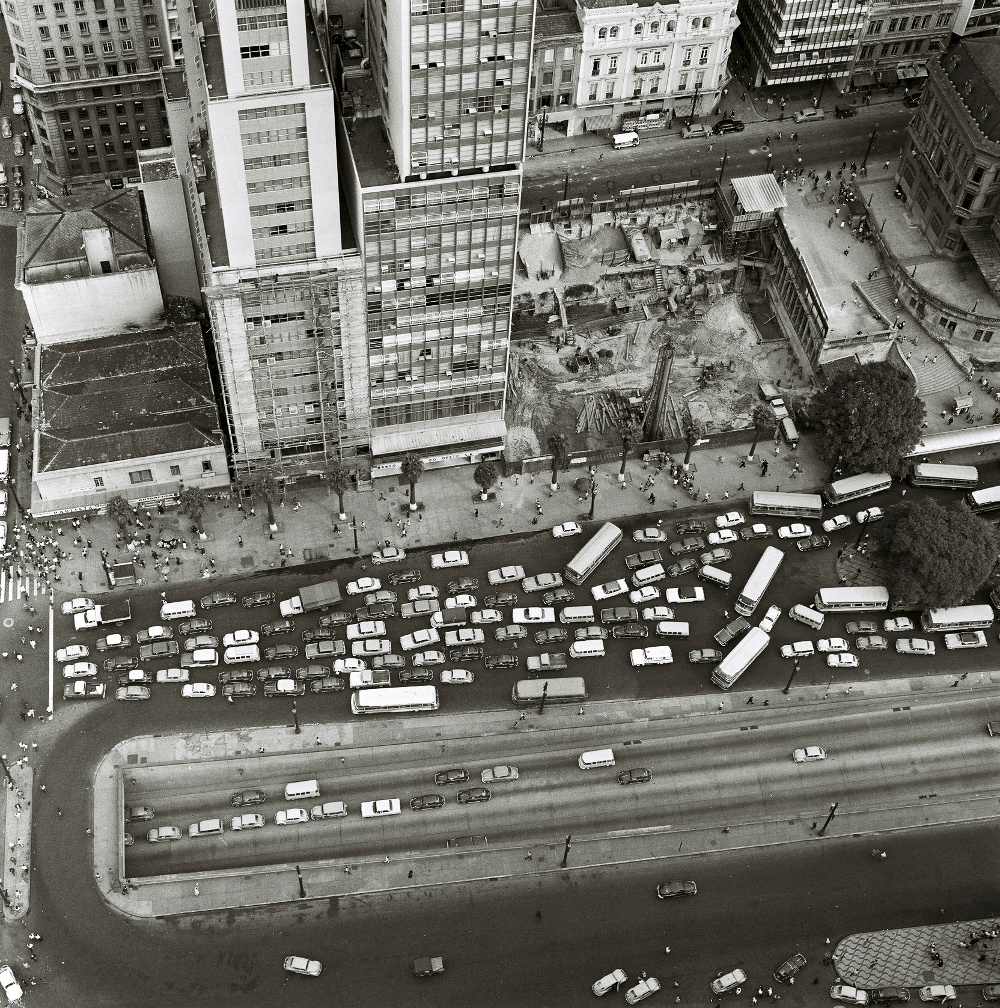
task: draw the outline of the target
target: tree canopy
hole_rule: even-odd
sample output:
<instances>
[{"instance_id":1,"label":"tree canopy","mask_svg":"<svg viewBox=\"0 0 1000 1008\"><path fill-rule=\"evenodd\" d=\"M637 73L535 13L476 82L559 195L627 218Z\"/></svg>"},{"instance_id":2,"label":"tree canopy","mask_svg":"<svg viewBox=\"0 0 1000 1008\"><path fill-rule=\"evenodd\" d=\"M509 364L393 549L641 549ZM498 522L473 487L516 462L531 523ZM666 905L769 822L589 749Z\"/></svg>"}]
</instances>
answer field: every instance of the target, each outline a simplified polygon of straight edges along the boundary
<instances>
[{"instance_id":1,"label":"tree canopy","mask_svg":"<svg viewBox=\"0 0 1000 1008\"><path fill-rule=\"evenodd\" d=\"M910 376L885 362L875 362L835 376L826 389L814 398L810 417L816 430L817 454L832 465L836 464L843 476L867 472L888 472L896 476L902 468L903 458L917 443L925 413L924 402L917 397L915 384Z\"/></svg>"},{"instance_id":2,"label":"tree canopy","mask_svg":"<svg viewBox=\"0 0 1000 1008\"><path fill-rule=\"evenodd\" d=\"M892 602L914 607L933 608L957 605L970 598L988 578L996 562L1000 542L992 525L962 507L946 508L931 499L891 507L876 534L882 548L887 584Z\"/></svg>"}]
</instances>

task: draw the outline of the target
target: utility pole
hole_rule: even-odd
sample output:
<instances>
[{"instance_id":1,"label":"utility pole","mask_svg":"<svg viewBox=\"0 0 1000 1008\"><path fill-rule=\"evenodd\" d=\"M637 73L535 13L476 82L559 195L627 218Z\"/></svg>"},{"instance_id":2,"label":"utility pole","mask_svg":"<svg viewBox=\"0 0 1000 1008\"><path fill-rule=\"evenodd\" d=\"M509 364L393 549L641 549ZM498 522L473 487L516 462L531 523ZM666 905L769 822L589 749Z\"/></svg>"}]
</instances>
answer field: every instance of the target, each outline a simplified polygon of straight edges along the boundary
<instances>
[{"instance_id":1,"label":"utility pole","mask_svg":"<svg viewBox=\"0 0 1000 1008\"><path fill-rule=\"evenodd\" d=\"M301 734L301 729L298 718L297 705L296 701L293 698L292 705L292 713L294 724L294 730L295 734Z\"/></svg>"},{"instance_id":2,"label":"utility pole","mask_svg":"<svg viewBox=\"0 0 1000 1008\"><path fill-rule=\"evenodd\" d=\"M569 179L570 175L568 169L564 176L564 184L563 201L566 201L568 198L568 193Z\"/></svg>"},{"instance_id":3,"label":"utility pole","mask_svg":"<svg viewBox=\"0 0 1000 1008\"><path fill-rule=\"evenodd\" d=\"M538 149L539 153L543 153L544 143L544 132L547 116L547 108L543 105L541 113L541 118L539 123L538 144Z\"/></svg>"},{"instance_id":4,"label":"utility pole","mask_svg":"<svg viewBox=\"0 0 1000 1008\"><path fill-rule=\"evenodd\" d=\"M589 520L593 520L597 495L597 484L595 478L591 475L590 484L590 494L591 498L590 503Z\"/></svg>"},{"instance_id":5,"label":"utility pole","mask_svg":"<svg viewBox=\"0 0 1000 1008\"><path fill-rule=\"evenodd\" d=\"M724 152L721 163L719 179L719 184L721 185L723 180L726 167L728 159L728 146Z\"/></svg>"},{"instance_id":6,"label":"utility pole","mask_svg":"<svg viewBox=\"0 0 1000 1008\"><path fill-rule=\"evenodd\" d=\"M360 554L358 535L357 521L356 516L352 521L351 527L354 535L354 545L355 553Z\"/></svg>"},{"instance_id":7,"label":"utility pole","mask_svg":"<svg viewBox=\"0 0 1000 1008\"><path fill-rule=\"evenodd\" d=\"M836 813L839 803L840 802L835 802L830 806L828 815L823 825L818 832L818 836L823 836L827 828L832 821Z\"/></svg>"},{"instance_id":8,"label":"utility pole","mask_svg":"<svg viewBox=\"0 0 1000 1008\"><path fill-rule=\"evenodd\" d=\"M695 115L695 108L696 110L701 84L696 82L694 93L692 105L691 116L692 120Z\"/></svg>"},{"instance_id":9,"label":"utility pole","mask_svg":"<svg viewBox=\"0 0 1000 1008\"><path fill-rule=\"evenodd\" d=\"M299 888L300 898L306 898L306 893L304 885L302 873L299 865L296 865L295 868L297 875L298 884Z\"/></svg>"},{"instance_id":10,"label":"utility pole","mask_svg":"<svg viewBox=\"0 0 1000 1008\"><path fill-rule=\"evenodd\" d=\"M565 868L567 867L568 857L570 850L572 838L571 835L567 835L565 839L564 850L561 867Z\"/></svg>"},{"instance_id":11,"label":"utility pole","mask_svg":"<svg viewBox=\"0 0 1000 1008\"><path fill-rule=\"evenodd\" d=\"M793 667L792 672L782 692L783 694L787 695L795 675L799 672L799 662L797 658L793 662Z\"/></svg>"},{"instance_id":12,"label":"utility pole","mask_svg":"<svg viewBox=\"0 0 1000 1008\"><path fill-rule=\"evenodd\" d=\"M0 765L7 780L12 787L16 787L16 784L10 774L6 761L3 757L0 757Z\"/></svg>"},{"instance_id":13,"label":"utility pole","mask_svg":"<svg viewBox=\"0 0 1000 1008\"><path fill-rule=\"evenodd\" d=\"M866 168L868 158L872 150L877 134L879 124L876 122L872 131L862 163L860 168Z\"/></svg>"},{"instance_id":14,"label":"utility pole","mask_svg":"<svg viewBox=\"0 0 1000 1008\"><path fill-rule=\"evenodd\" d=\"M538 712L540 715L544 713L545 704L547 699L548 686L549 684L547 679L543 684L543 688L541 700Z\"/></svg>"}]
</instances>

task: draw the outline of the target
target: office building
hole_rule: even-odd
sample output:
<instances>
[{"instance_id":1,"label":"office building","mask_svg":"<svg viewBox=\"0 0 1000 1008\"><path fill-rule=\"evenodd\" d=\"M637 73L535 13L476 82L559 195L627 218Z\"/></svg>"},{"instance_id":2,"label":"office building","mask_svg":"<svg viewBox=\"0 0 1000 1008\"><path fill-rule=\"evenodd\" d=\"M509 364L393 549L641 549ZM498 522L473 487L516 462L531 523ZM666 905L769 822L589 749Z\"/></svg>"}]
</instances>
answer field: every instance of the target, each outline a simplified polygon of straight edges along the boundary
<instances>
[{"instance_id":1,"label":"office building","mask_svg":"<svg viewBox=\"0 0 1000 1008\"><path fill-rule=\"evenodd\" d=\"M955 21L954 31L957 36L986 35L996 35L1000 29L1000 0L962 0Z\"/></svg>"}]
</instances>

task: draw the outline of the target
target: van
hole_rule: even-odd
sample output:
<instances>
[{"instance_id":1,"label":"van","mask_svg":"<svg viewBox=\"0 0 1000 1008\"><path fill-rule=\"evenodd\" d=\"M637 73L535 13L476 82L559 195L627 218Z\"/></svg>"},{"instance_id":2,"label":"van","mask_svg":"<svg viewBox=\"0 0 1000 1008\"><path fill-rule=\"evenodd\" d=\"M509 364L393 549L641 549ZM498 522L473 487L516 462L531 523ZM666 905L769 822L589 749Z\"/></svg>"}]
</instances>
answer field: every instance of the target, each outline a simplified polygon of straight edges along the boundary
<instances>
[{"instance_id":1,"label":"van","mask_svg":"<svg viewBox=\"0 0 1000 1008\"><path fill-rule=\"evenodd\" d=\"M613 749L604 749L602 750L591 751L582 753L578 760L578 764L581 769L588 769L600 767L608 767L615 766L615 759Z\"/></svg>"},{"instance_id":2,"label":"van","mask_svg":"<svg viewBox=\"0 0 1000 1008\"><path fill-rule=\"evenodd\" d=\"M563 608L559 614L559 622L564 624L581 623L589 623L595 621L595 615L594 608L589 605L583 605L579 606L568 606Z\"/></svg>"},{"instance_id":3,"label":"van","mask_svg":"<svg viewBox=\"0 0 1000 1008\"><path fill-rule=\"evenodd\" d=\"M640 588L666 578L666 571L662 563L658 563L638 570L632 576L632 583L635 588Z\"/></svg>"},{"instance_id":4,"label":"van","mask_svg":"<svg viewBox=\"0 0 1000 1008\"><path fill-rule=\"evenodd\" d=\"M732 574L728 571L713 566L707 565L698 570L697 578L708 581L725 589L729 589L732 579Z\"/></svg>"},{"instance_id":5,"label":"van","mask_svg":"<svg viewBox=\"0 0 1000 1008\"><path fill-rule=\"evenodd\" d=\"M189 837L223 834L224 830L223 823L221 819L216 818L204 820L189 826L188 833Z\"/></svg>"},{"instance_id":6,"label":"van","mask_svg":"<svg viewBox=\"0 0 1000 1008\"><path fill-rule=\"evenodd\" d=\"M9 474L9 449L0 449L0 482L7 482Z\"/></svg>"},{"instance_id":7,"label":"van","mask_svg":"<svg viewBox=\"0 0 1000 1008\"><path fill-rule=\"evenodd\" d=\"M794 447L798 444L799 436L796 428L791 418L786 416L780 422L780 427L782 435L785 441L789 446Z\"/></svg>"},{"instance_id":8,"label":"van","mask_svg":"<svg viewBox=\"0 0 1000 1008\"><path fill-rule=\"evenodd\" d=\"M165 621L174 619L189 618L193 618L196 614L196 608L193 601L187 600L188 601L170 602L164 602L160 608L160 618Z\"/></svg>"},{"instance_id":9,"label":"van","mask_svg":"<svg viewBox=\"0 0 1000 1008\"><path fill-rule=\"evenodd\" d=\"M320 790L316 779L296 782L291 782L285 785L284 794L285 801L292 801L307 798L316 798L320 797Z\"/></svg>"},{"instance_id":10,"label":"van","mask_svg":"<svg viewBox=\"0 0 1000 1008\"><path fill-rule=\"evenodd\" d=\"M633 649L630 653L631 664L635 667L639 667L652 664L668 664L673 662L672 649L668 646L659 645L638 649Z\"/></svg>"},{"instance_id":11,"label":"van","mask_svg":"<svg viewBox=\"0 0 1000 1008\"><path fill-rule=\"evenodd\" d=\"M230 647L225 649L223 660L225 664L233 664L255 662L260 662L260 651L258 645L243 645L245 646Z\"/></svg>"},{"instance_id":12,"label":"van","mask_svg":"<svg viewBox=\"0 0 1000 1008\"><path fill-rule=\"evenodd\" d=\"M0 417L0 448L9 449L10 445L11 431L11 422L9 418L5 417Z\"/></svg>"},{"instance_id":13,"label":"van","mask_svg":"<svg viewBox=\"0 0 1000 1008\"><path fill-rule=\"evenodd\" d=\"M770 402L775 399L780 398L780 393L774 385L764 382L762 382L758 385L761 398L768 402Z\"/></svg>"},{"instance_id":14,"label":"van","mask_svg":"<svg viewBox=\"0 0 1000 1008\"><path fill-rule=\"evenodd\" d=\"M655 631L656 636L663 637L689 637L689 623L680 621L661 621L656 624Z\"/></svg>"},{"instance_id":15,"label":"van","mask_svg":"<svg viewBox=\"0 0 1000 1008\"><path fill-rule=\"evenodd\" d=\"M586 640L584 641L576 641L570 645L569 652L571 658L582 658L603 657L605 654L604 640Z\"/></svg>"},{"instance_id":16,"label":"van","mask_svg":"<svg viewBox=\"0 0 1000 1008\"><path fill-rule=\"evenodd\" d=\"M615 149L622 149L639 145L640 139L638 133L634 132L627 132L613 135L613 140Z\"/></svg>"},{"instance_id":17,"label":"van","mask_svg":"<svg viewBox=\"0 0 1000 1008\"><path fill-rule=\"evenodd\" d=\"M824 621L824 615L821 613L807 606L801 604L797 604L790 609L788 613L789 618L809 626L814 629L818 630L822 628Z\"/></svg>"}]
</instances>

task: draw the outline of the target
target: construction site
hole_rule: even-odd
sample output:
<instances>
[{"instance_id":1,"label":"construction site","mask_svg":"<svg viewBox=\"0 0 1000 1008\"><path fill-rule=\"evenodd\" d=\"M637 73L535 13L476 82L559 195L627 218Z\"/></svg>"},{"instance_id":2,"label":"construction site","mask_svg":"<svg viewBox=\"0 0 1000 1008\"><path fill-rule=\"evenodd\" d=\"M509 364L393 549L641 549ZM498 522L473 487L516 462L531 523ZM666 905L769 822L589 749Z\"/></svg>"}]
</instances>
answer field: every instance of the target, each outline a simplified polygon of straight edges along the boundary
<instances>
[{"instance_id":1,"label":"construction site","mask_svg":"<svg viewBox=\"0 0 1000 1008\"><path fill-rule=\"evenodd\" d=\"M760 382L772 384L791 402L811 394L811 385L771 315L757 285L762 236L785 199L771 175L710 186L688 183L624 191L614 198L585 205L582 200L564 201L553 210L533 215L519 235L507 416L509 458L537 455L552 434L565 433L573 450L595 450L620 445L622 423L641 426L644 441L678 438L691 428L702 434L751 427Z\"/></svg>"}]
</instances>

